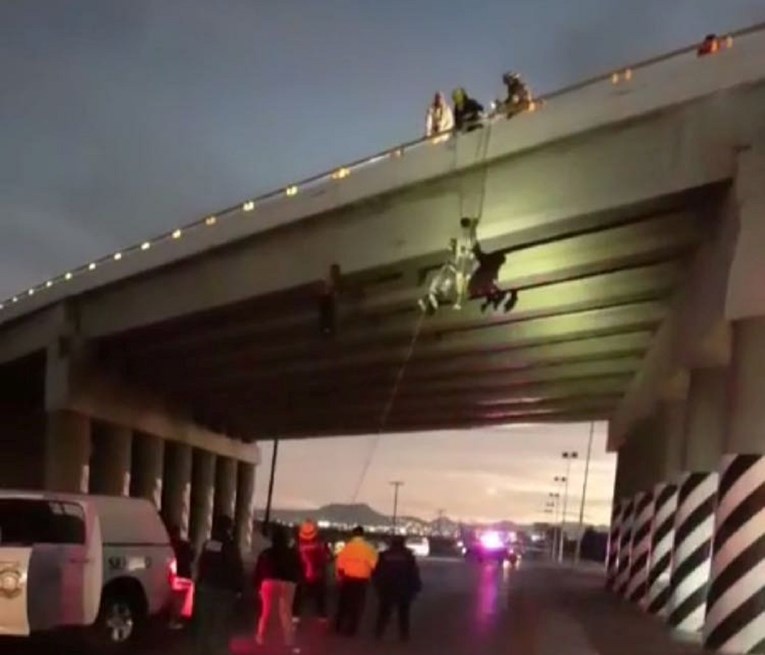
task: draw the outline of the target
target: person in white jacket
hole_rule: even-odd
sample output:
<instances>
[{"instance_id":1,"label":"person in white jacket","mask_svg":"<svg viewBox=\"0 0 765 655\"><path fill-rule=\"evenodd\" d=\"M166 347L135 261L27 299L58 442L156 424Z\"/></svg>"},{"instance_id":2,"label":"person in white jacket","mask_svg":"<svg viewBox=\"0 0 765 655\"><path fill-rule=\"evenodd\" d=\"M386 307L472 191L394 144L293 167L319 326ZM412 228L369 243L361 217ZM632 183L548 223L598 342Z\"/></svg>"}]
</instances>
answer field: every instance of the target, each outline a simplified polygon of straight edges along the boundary
<instances>
[{"instance_id":1,"label":"person in white jacket","mask_svg":"<svg viewBox=\"0 0 765 655\"><path fill-rule=\"evenodd\" d=\"M451 131L454 127L454 119L452 110L442 93L437 92L434 97L433 101L428 108L426 119L426 137L431 137L442 133Z\"/></svg>"}]
</instances>

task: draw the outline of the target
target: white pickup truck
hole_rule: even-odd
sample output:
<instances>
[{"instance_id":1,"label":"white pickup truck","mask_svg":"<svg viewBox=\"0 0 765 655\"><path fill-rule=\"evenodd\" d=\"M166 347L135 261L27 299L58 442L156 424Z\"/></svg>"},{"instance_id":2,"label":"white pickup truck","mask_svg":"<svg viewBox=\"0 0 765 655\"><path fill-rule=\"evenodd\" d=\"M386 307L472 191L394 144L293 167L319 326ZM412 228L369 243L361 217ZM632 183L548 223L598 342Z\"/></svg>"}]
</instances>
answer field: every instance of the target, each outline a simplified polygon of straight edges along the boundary
<instances>
[{"instance_id":1,"label":"white pickup truck","mask_svg":"<svg viewBox=\"0 0 765 655\"><path fill-rule=\"evenodd\" d=\"M167 532L154 506L142 499L61 494L57 493L0 490L0 635L23 637L64 627L88 627L87 634L104 651L129 646L145 621L165 611L170 604L175 561Z\"/></svg>"}]
</instances>

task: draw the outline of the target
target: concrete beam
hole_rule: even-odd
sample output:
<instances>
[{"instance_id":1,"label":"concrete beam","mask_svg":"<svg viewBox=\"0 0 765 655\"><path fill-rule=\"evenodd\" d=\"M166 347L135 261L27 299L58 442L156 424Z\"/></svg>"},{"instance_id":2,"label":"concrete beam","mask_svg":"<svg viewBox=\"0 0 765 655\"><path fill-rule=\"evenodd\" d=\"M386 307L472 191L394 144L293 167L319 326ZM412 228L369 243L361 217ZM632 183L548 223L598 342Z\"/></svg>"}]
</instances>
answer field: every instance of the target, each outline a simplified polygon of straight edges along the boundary
<instances>
[{"instance_id":1,"label":"concrete beam","mask_svg":"<svg viewBox=\"0 0 765 655\"><path fill-rule=\"evenodd\" d=\"M514 234L517 245L549 236L575 224L582 216L679 194L732 178L735 168L731 146L740 125L757 123L765 91L758 86L729 92L732 102L721 103L714 98L643 116L641 120L567 141L565 149L555 145L525 152L523 157L510 157L493 162L487 175L480 238L487 239ZM384 207L358 205L331 213L337 202L327 206L321 220L307 221L265 234L250 242L209 252L206 257L158 270L150 276L132 278L118 288L107 288L82 299L83 332L88 337L101 336L321 280L334 262L347 274L440 251L456 232L460 205L459 184L450 183L449 188L409 187L389 199ZM294 253L292 265L284 267L284 253ZM655 143L674 143L674 148L656 148ZM370 242L368 234L386 235ZM459 142L469 144L471 134Z\"/></svg>"},{"instance_id":2,"label":"concrete beam","mask_svg":"<svg viewBox=\"0 0 765 655\"><path fill-rule=\"evenodd\" d=\"M573 379L599 378L612 375L633 375L640 367L641 357L633 356L553 365L531 368L496 370L490 372L474 373L464 371L462 375L433 377L427 383L421 379L411 379L405 372L397 387L397 397L403 398L425 394L469 393L484 390L513 387L546 382L562 382ZM232 384L212 384L193 387L197 393L204 394L211 398L224 397L229 393L236 393L238 389L249 395L257 391L258 401L266 403L272 398L276 400L285 393L294 397L305 395L310 402L322 402L340 393L344 399L356 401L360 398L388 395L392 387L387 380L380 382L370 378L362 385L359 380L325 379L311 379L293 384L274 385L270 384L257 385L254 380L239 378Z\"/></svg>"},{"instance_id":3,"label":"concrete beam","mask_svg":"<svg viewBox=\"0 0 765 655\"><path fill-rule=\"evenodd\" d=\"M654 263L663 259L680 255L697 243L699 236L697 220L689 213L677 213L511 253L500 272L499 284L504 288L522 288L541 284L543 288L527 288L521 295L513 315L523 317L588 308L594 305L656 296L668 291L677 279L681 264L676 262ZM255 318L243 317L235 321L225 319L173 335L168 339L155 334L149 340L140 332L133 337L126 335L126 341L140 346L144 356L154 358L168 353L185 352L192 348L213 349L228 342L251 341L279 334L299 336L300 328L310 335L316 330L317 314L314 299L291 302L285 301L279 309L281 315L270 316L261 309ZM392 273L393 282L380 284L372 275L365 276L366 284L350 275L344 282L351 290L338 296L338 319L340 339L358 330L392 333L409 328L396 316L387 313L414 306L426 287L420 271L407 274L402 270L412 270L412 264L404 263ZM460 313L444 312L429 323L443 327L490 322L493 315L480 312L477 302L466 305ZM307 311L300 311L307 304L311 304Z\"/></svg>"}]
</instances>

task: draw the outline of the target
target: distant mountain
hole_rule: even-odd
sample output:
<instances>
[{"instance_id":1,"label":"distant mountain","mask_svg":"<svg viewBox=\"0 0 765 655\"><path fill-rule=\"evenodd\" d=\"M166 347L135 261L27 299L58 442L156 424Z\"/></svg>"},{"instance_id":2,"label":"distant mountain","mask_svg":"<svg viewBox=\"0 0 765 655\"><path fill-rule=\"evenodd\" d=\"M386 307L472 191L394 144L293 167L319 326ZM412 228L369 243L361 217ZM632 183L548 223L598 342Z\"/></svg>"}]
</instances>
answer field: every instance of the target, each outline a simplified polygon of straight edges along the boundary
<instances>
[{"instance_id":1,"label":"distant mountain","mask_svg":"<svg viewBox=\"0 0 765 655\"><path fill-rule=\"evenodd\" d=\"M312 509L297 510L285 509L272 509L272 515L275 520L287 523L297 524L307 519L312 519L316 521L326 521L336 524L374 526L388 526L392 520L390 516L379 512L367 504L345 504L335 503ZM541 523L533 524L522 524L510 521L501 521L486 525L463 523L444 517L430 521L426 521L417 517L403 516L398 519L400 525L404 526L415 527L437 531L442 530L447 533L454 533L462 526L467 528L474 527L489 527L503 531L515 531L545 525ZM567 533L575 533L579 524L567 522L565 528ZM607 526L593 526L596 531L608 530ZM261 509L258 516L262 517L263 513Z\"/></svg>"}]
</instances>

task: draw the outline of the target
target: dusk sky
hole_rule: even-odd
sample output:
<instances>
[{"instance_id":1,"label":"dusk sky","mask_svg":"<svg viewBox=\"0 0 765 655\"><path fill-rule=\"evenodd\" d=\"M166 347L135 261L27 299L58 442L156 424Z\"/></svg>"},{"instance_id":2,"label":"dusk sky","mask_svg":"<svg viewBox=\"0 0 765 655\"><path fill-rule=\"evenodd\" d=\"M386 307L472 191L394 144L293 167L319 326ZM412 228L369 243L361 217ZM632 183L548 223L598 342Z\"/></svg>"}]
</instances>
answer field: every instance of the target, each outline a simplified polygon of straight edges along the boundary
<instances>
[{"instance_id":1,"label":"dusk sky","mask_svg":"<svg viewBox=\"0 0 765 655\"><path fill-rule=\"evenodd\" d=\"M461 85L486 104L501 93L500 74L509 69L520 71L535 91L542 92L696 41L709 32L721 33L765 20L765 2L758 0L475 0L468 2L412 0L25 0L0 4L0 299L107 253L274 188L419 136L424 128L424 112L433 92ZM443 507L453 516L530 518L541 507L564 448L585 449L586 425L383 438L360 499L386 508L389 478L407 479L401 510L428 515ZM343 448L345 441L300 443L285 447L278 488L278 504L303 505L348 500L369 444L365 438ZM602 430L593 485L592 520L605 521L613 463L603 456Z\"/></svg>"}]
</instances>

